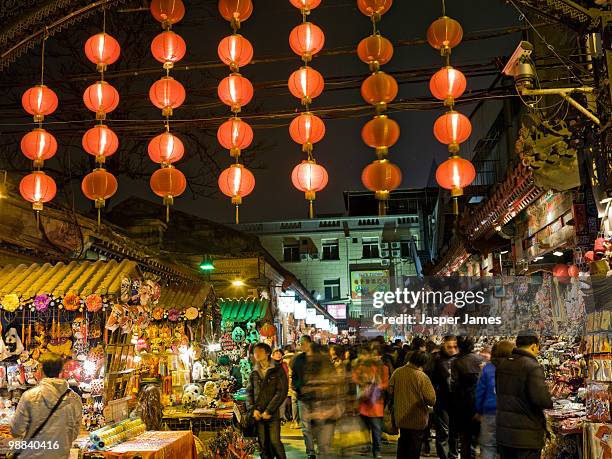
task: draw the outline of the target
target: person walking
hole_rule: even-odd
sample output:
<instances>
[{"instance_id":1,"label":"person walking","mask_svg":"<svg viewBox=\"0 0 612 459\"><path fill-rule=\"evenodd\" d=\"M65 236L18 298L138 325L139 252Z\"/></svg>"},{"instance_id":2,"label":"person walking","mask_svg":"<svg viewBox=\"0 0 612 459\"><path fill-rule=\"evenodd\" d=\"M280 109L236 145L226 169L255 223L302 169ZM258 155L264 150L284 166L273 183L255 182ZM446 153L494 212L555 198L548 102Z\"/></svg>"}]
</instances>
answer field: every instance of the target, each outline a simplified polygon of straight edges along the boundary
<instances>
[{"instance_id":1,"label":"person walking","mask_svg":"<svg viewBox=\"0 0 612 459\"><path fill-rule=\"evenodd\" d=\"M522 334L516 338L516 347L512 352L511 356L499 362L496 368L496 384L497 402L496 425L496 438L499 451L502 459L539 459L545 442L546 422L543 410L553 408L553 403L545 379L544 369L537 361L536 357L539 351L540 342L537 336Z\"/></svg>"},{"instance_id":2,"label":"person walking","mask_svg":"<svg viewBox=\"0 0 612 459\"><path fill-rule=\"evenodd\" d=\"M276 348L272 353L272 358L276 363L282 367L288 380L289 377L288 375L289 371L288 365L284 359L284 351L280 348ZM287 406L290 397L287 396L279 409L280 416L281 420L281 425L288 421Z\"/></svg>"},{"instance_id":3,"label":"person walking","mask_svg":"<svg viewBox=\"0 0 612 459\"><path fill-rule=\"evenodd\" d=\"M434 406L436 399L435 390L429 378L422 370L428 361L428 356L423 351L414 351L410 356L409 362L404 366L397 369L391 377L388 390L391 401L395 424L400 432L397 450L397 459L419 459L429 418L429 408Z\"/></svg>"},{"instance_id":4,"label":"person walking","mask_svg":"<svg viewBox=\"0 0 612 459\"><path fill-rule=\"evenodd\" d=\"M476 387L476 410L480 418L480 432L479 439L481 459L495 459L497 455L496 430L496 414L497 398L495 388L495 378L496 366L504 359L510 356L514 348L514 344L506 340L501 340L493 345L491 352L491 362L487 363L483 369Z\"/></svg>"},{"instance_id":5,"label":"person walking","mask_svg":"<svg viewBox=\"0 0 612 459\"><path fill-rule=\"evenodd\" d=\"M43 378L37 386L26 391L22 396L17 406L11 427L12 436L17 440L25 442L26 448L20 450L19 459L65 459L69 457L72 444L76 439L80 431L82 414L82 398L69 388L67 381L59 377L64 365L64 359L58 354L48 352L41 355L39 361L42 367ZM47 449L38 448L33 449L29 444L36 445L44 444L51 446Z\"/></svg>"},{"instance_id":6,"label":"person walking","mask_svg":"<svg viewBox=\"0 0 612 459\"><path fill-rule=\"evenodd\" d=\"M295 354L293 345L285 345L283 360L287 366L288 372L287 371L288 380L289 384L288 395L290 399L291 407L291 417L292 421L290 425L291 429L300 429L299 418L300 420L299 413L297 396L293 386L292 377L292 365Z\"/></svg>"},{"instance_id":7,"label":"person walking","mask_svg":"<svg viewBox=\"0 0 612 459\"><path fill-rule=\"evenodd\" d=\"M357 391L360 416L371 433L373 457L377 458L381 457L382 437L383 420L384 414L385 390L387 389L389 381L389 367L383 362L378 345L374 344L369 346L364 346L354 364L352 372L352 379L357 384L358 392Z\"/></svg>"},{"instance_id":8,"label":"person walking","mask_svg":"<svg viewBox=\"0 0 612 459\"><path fill-rule=\"evenodd\" d=\"M450 385L451 381L451 363L455 359L458 352L457 337L450 335L444 337L441 349L435 359L433 366L431 379L436 393L436 403L434 407L434 423L436 434L436 440L435 440L437 456L441 459L457 459L459 455L458 451L459 439L455 425L450 423L451 402L452 402Z\"/></svg>"},{"instance_id":9,"label":"person walking","mask_svg":"<svg viewBox=\"0 0 612 459\"><path fill-rule=\"evenodd\" d=\"M271 358L272 351L269 345L265 343L256 343L253 349L253 355L256 363L249 377L248 396L249 406L256 424L256 429L261 459L286 459L286 453L280 437L281 423L279 410L287 396L288 384L286 375L281 365Z\"/></svg>"}]
</instances>

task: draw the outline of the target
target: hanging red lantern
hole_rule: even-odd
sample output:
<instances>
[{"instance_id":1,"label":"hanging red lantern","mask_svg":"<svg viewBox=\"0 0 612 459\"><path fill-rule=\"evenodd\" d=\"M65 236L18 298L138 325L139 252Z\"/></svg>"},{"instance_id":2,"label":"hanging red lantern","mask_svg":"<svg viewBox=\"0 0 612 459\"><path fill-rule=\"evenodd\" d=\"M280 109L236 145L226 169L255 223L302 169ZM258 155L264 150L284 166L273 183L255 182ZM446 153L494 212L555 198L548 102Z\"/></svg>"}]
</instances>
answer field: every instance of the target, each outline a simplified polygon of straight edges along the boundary
<instances>
[{"instance_id":1,"label":"hanging red lantern","mask_svg":"<svg viewBox=\"0 0 612 459\"><path fill-rule=\"evenodd\" d=\"M394 52L392 43L387 39L377 33L363 39L359 44L357 50L357 54L362 61L370 66L370 70L374 72L378 71L381 65L383 65L390 61Z\"/></svg>"},{"instance_id":2,"label":"hanging red lantern","mask_svg":"<svg viewBox=\"0 0 612 459\"><path fill-rule=\"evenodd\" d=\"M306 105L311 103L313 99L319 96L322 92L324 88L324 80L322 75L316 70L308 66L304 66L292 73L288 81L289 89L292 95L299 99Z\"/></svg>"},{"instance_id":3,"label":"hanging red lantern","mask_svg":"<svg viewBox=\"0 0 612 459\"><path fill-rule=\"evenodd\" d=\"M401 169L397 166L386 159L376 160L364 168L361 179L365 187L371 191L375 192L376 199L381 200L387 200L389 196L390 192L394 190L400 186L402 179Z\"/></svg>"},{"instance_id":4,"label":"hanging red lantern","mask_svg":"<svg viewBox=\"0 0 612 459\"><path fill-rule=\"evenodd\" d=\"M252 99L254 90L250 81L238 73L232 73L220 82L218 88L218 96L222 102L231 108L232 112L237 113L241 111L241 107L247 105Z\"/></svg>"},{"instance_id":5,"label":"hanging red lantern","mask_svg":"<svg viewBox=\"0 0 612 459\"><path fill-rule=\"evenodd\" d=\"M221 61L230 67L233 72L238 72L239 68L249 64L253 57L253 48L249 40L239 34L233 34L222 39L218 47L218 54Z\"/></svg>"},{"instance_id":6,"label":"hanging red lantern","mask_svg":"<svg viewBox=\"0 0 612 459\"><path fill-rule=\"evenodd\" d=\"M152 85L149 92L149 96L152 103L158 108L162 109L162 116L172 116L173 110L179 107L184 103L186 96L185 89L181 83L169 76L163 77Z\"/></svg>"},{"instance_id":7,"label":"hanging red lantern","mask_svg":"<svg viewBox=\"0 0 612 459\"><path fill-rule=\"evenodd\" d=\"M111 197L116 193L118 186L115 176L102 168L98 168L93 171L84 177L81 186L83 194L89 199L95 202L95 207L99 209L105 206L105 201Z\"/></svg>"},{"instance_id":8,"label":"hanging red lantern","mask_svg":"<svg viewBox=\"0 0 612 459\"><path fill-rule=\"evenodd\" d=\"M19 188L20 193L24 199L32 203L32 208L37 211L43 210L43 204L49 202L55 197L57 190L55 182L52 178L41 171L35 171L21 179Z\"/></svg>"},{"instance_id":9,"label":"hanging red lantern","mask_svg":"<svg viewBox=\"0 0 612 459\"><path fill-rule=\"evenodd\" d=\"M392 6L393 0L357 0L358 7L362 14L370 17L374 17L375 20L379 20L381 16L387 12Z\"/></svg>"},{"instance_id":10,"label":"hanging red lantern","mask_svg":"<svg viewBox=\"0 0 612 459\"><path fill-rule=\"evenodd\" d=\"M459 145L467 140L471 134L472 128L470 120L464 115L454 110L450 110L435 121L434 126L434 134L438 141L444 144L447 144L450 152L455 153L459 151Z\"/></svg>"},{"instance_id":11,"label":"hanging red lantern","mask_svg":"<svg viewBox=\"0 0 612 459\"><path fill-rule=\"evenodd\" d=\"M312 150L312 145L320 141L324 136L326 131L324 122L317 116L309 112L305 112L293 119L290 125L289 130L291 138L297 143L303 145L303 151L307 152Z\"/></svg>"},{"instance_id":12,"label":"hanging red lantern","mask_svg":"<svg viewBox=\"0 0 612 459\"><path fill-rule=\"evenodd\" d=\"M568 275L571 277L578 277L580 272L580 269L575 265L573 264L568 266Z\"/></svg>"},{"instance_id":13,"label":"hanging red lantern","mask_svg":"<svg viewBox=\"0 0 612 459\"><path fill-rule=\"evenodd\" d=\"M291 4L295 7L299 9L306 14L309 14L310 10L314 9L320 5L321 1L322 0L290 0Z\"/></svg>"},{"instance_id":14,"label":"hanging red lantern","mask_svg":"<svg viewBox=\"0 0 612 459\"><path fill-rule=\"evenodd\" d=\"M170 30L166 30L155 37L151 44L151 53L157 61L163 63L164 69L172 68L174 64L182 59L186 53L186 44L182 37Z\"/></svg>"},{"instance_id":15,"label":"hanging red lantern","mask_svg":"<svg viewBox=\"0 0 612 459\"><path fill-rule=\"evenodd\" d=\"M54 91L44 85L37 85L25 91L22 97L22 106L26 112L34 116L34 122L41 122L44 118L44 116L51 114L57 109L58 103L58 98Z\"/></svg>"},{"instance_id":16,"label":"hanging red lantern","mask_svg":"<svg viewBox=\"0 0 612 459\"><path fill-rule=\"evenodd\" d=\"M364 80L361 87L361 95L365 101L375 106L378 112L385 111L387 104L394 100L398 93L398 85L395 78L379 70Z\"/></svg>"},{"instance_id":17,"label":"hanging red lantern","mask_svg":"<svg viewBox=\"0 0 612 459\"><path fill-rule=\"evenodd\" d=\"M106 114L111 112L116 109L119 103L119 94L115 88L106 81L98 81L87 88L84 93L83 98L84 103L88 109L96 114L96 119L101 120L106 118Z\"/></svg>"},{"instance_id":18,"label":"hanging red lantern","mask_svg":"<svg viewBox=\"0 0 612 459\"><path fill-rule=\"evenodd\" d=\"M105 32L101 32L90 37L86 42L84 47L86 56L92 63L96 64L98 71L105 71L107 66L116 62L120 58L121 49L117 40Z\"/></svg>"},{"instance_id":19,"label":"hanging red lantern","mask_svg":"<svg viewBox=\"0 0 612 459\"><path fill-rule=\"evenodd\" d=\"M381 159L388 153L388 148L394 145L399 140L400 132L399 124L385 115L378 115L364 125L362 132L362 140L370 147L376 149L377 156Z\"/></svg>"},{"instance_id":20,"label":"hanging red lantern","mask_svg":"<svg viewBox=\"0 0 612 459\"><path fill-rule=\"evenodd\" d=\"M50 159L56 154L58 146L55 137L44 129L40 128L37 128L24 135L20 144L22 152L26 157L34 162L34 167L42 167L44 161Z\"/></svg>"},{"instance_id":21,"label":"hanging red lantern","mask_svg":"<svg viewBox=\"0 0 612 459\"><path fill-rule=\"evenodd\" d=\"M187 184L186 179L183 173L172 166L167 166L155 171L151 177L150 182L150 186L153 192L158 196L163 198L163 202L166 207L166 221L169 221L169 208L174 202L174 198L179 196L185 191Z\"/></svg>"},{"instance_id":22,"label":"hanging red lantern","mask_svg":"<svg viewBox=\"0 0 612 459\"><path fill-rule=\"evenodd\" d=\"M430 81L430 90L433 96L440 100L443 100L447 106L452 104L456 98L460 97L464 92L466 88L466 79L462 72L450 66L448 66L441 69L433 75Z\"/></svg>"},{"instance_id":23,"label":"hanging red lantern","mask_svg":"<svg viewBox=\"0 0 612 459\"><path fill-rule=\"evenodd\" d=\"M180 138L169 132L164 132L151 139L148 145L148 154L152 161L159 164L166 165L174 163L180 160L184 154L184 145Z\"/></svg>"},{"instance_id":24,"label":"hanging red lantern","mask_svg":"<svg viewBox=\"0 0 612 459\"><path fill-rule=\"evenodd\" d=\"M290 46L294 53L302 57L305 62L309 62L312 58L312 56L317 54L323 49L325 41L325 36L323 30L316 25L309 22L303 22L303 23L293 28L290 34L289 39Z\"/></svg>"},{"instance_id":25,"label":"hanging red lantern","mask_svg":"<svg viewBox=\"0 0 612 459\"><path fill-rule=\"evenodd\" d=\"M220 13L224 19L231 22L232 26L236 29L240 27L240 23L246 21L251 15L253 11L252 0L219 0L218 8Z\"/></svg>"},{"instance_id":26,"label":"hanging red lantern","mask_svg":"<svg viewBox=\"0 0 612 459\"><path fill-rule=\"evenodd\" d=\"M232 164L220 174L218 181L218 186L223 194L231 198L232 204L236 206L236 223L239 223L239 217L238 206L242 203L242 199L248 195L253 191L255 184L255 179L252 173L241 164Z\"/></svg>"},{"instance_id":27,"label":"hanging red lantern","mask_svg":"<svg viewBox=\"0 0 612 459\"><path fill-rule=\"evenodd\" d=\"M261 328L260 331L260 335L264 337L268 337L268 338L276 336L277 332L276 326L273 325L269 323L265 323Z\"/></svg>"},{"instance_id":28,"label":"hanging red lantern","mask_svg":"<svg viewBox=\"0 0 612 459\"><path fill-rule=\"evenodd\" d=\"M461 42L463 35L463 30L459 22L447 16L442 16L432 23L427 30L427 39L430 45L435 49L439 49L442 55L446 55L450 53L452 48L456 46Z\"/></svg>"},{"instance_id":29,"label":"hanging red lantern","mask_svg":"<svg viewBox=\"0 0 612 459\"><path fill-rule=\"evenodd\" d=\"M250 145L254 136L253 131L249 124L237 117L232 117L220 125L217 134L217 139L222 146L230 151L230 156L235 157L240 156L241 151Z\"/></svg>"},{"instance_id":30,"label":"hanging red lantern","mask_svg":"<svg viewBox=\"0 0 612 459\"><path fill-rule=\"evenodd\" d=\"M441 187L451 191L451 196L455 197L462 196L464 188L470 185L476 177L476 171L473 165L470 161L458 156L451 156L450 158L439 165L436 171L436 180Z\"/></svg>"},{"instance_id":31,"label":"hanging red lantern","mask_svg":"<svg viewBox=\"0 0 612 459\"><path fill-rule=\"evenodd\" d=\"M85 151L89 154L95 156L97 162L101 164L105 162L105 158L114 154L118 150L119 142L117 135L106 125L101 124L93 127L84 134L82 140L82 145Z\"/></svg>"},{"instance_id":32,"label":"hanging red lantern","mask_svg":"<svg viewBox=\"0 0 612 459\"><path fill-rule=\"evenodd\" d=\"M553 268L552 273L553 271L553 276L559 279L559 281L564 282L564 283L569 281L569 277L570 277L568 270L568 265L566 264L556 264Z\"/></svg>"},{"instance_id":33,"label":"hanging red lantern","mask_svg":"<svg viewBox=\"0 0 612 459\"><path fill-rule=\"evenodd\" d=\"M325 168L314 161L315 160L308 159L303 161L293 169L291 177L292 182L295 188L305 193L305 199L309 201L309 217L313 218L314 214L313 207L313 202L316 198L316 192L322 191L326 186L328 182L328 174Z\"/></svg>"},{"instance_id":34,"label":"hanging red lantern","mask_svg":"<svg viewBox=\"0 0 612 459\"><path fill-rule=\"evenodd\" d=\"M152 0L150 4L150 9L151 13L156 20L161 23L164 28L168 28L170 26L179 22L183 19L185 12L185 8L182 0Z\"/></svg>"}]
</instances>

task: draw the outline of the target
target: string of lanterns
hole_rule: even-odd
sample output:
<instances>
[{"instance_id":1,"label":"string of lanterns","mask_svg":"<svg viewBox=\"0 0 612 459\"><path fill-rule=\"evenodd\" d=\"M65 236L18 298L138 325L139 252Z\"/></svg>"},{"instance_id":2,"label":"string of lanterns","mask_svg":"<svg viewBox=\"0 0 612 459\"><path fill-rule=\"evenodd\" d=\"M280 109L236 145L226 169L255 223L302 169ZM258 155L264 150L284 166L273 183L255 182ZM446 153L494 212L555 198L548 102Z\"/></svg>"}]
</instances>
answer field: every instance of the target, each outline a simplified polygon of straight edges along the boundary
<instances>
[{"instance_id":1,"label":"string of lanterns","mask_svg":"<svg viewBox=\"0 0 612 459\"><path fill-rule=\"evenodd\" d=\"M450 157L437 168L436 175L436 180L441 187L450 190L453 201L454 214L458 216L458 197L463 195L463 189L471 184L476 176L475 168L471 162L459 156L460 144L466 141L471 134L472 128L469 118L454 109L455 100L465 93L466 85L466 79L462 72L454 68L450 64L451 50L461 42L463 35L462 26L455 20L446 15L444 0L442 0L442 16L433 22L427 30L427 40L432 47L438 50L445 61L445 66L433 75L430 81L430 90L433 96L444 103L448 110L435 121L433 131L437 140L443 144L448 145Z\"/></svg>"},{"instance_id":2,"label":"string of lanterns","mask_svg":"<svg viewBox=\"0 0 612 459\"><path fill-rule=\"evenodd\" d=\"M322 74L308 65L312 58L324 48L325 36L321 28L306 20L312 10L321 4L321 0L290 0L292 5L301 10L302 17L302 23L292 29L289 38L289 43L293 52L302 58L304 65L292 73L288 81L288 86L292 95L299 99L306 110L294 118L290 124L289 131L291 138L297 143L302 145L302 150L308 157L295 167L292 172L291 177L294 187L303 192L309 204L309 219L314 217L313 202L316 198L316 193L323 190L328 182L328 174L325 168L316 162L313 156L313 145L321 140L325 134L325 125L321 118L310 112L310 105L312 100L320 95L324 88L324 80Z\"/></svg>"},{"instance_id":3,"label":"string of lanterns","mask_svg":"<svg viewBox=\"0 0 612 459\"><path fill-rule=\"evenodd\" d=\"M361 179L366 188L374 192L379 204L379 215L385 215L390 192L399 187L402 179L401 169L387 159L388 151L399 139L400 131L398 123L384 114L388 104L394 100L398 93L398 84L392 76L380 70L381 65L388 63L393 55L393 44L381 35L378 26L382 16L392 7L392 0L357 0L357 6L362 13L371 18L373 30L371 35L363 39L358 45L357 52L360 59L368 65L372 74L362 82L361 93L364 100L375 108L376 114L373 119L367 122L364 126L361 133L364 143L375 150L377 159L364 168Z\"/></svg>"},{"instance_id":4,"label":"string of lanterns","mask_svg":"<svg viewBox=\"0 0 612 459\"><path fill-rule=\"evenodd\" d=\"M22 96L22 106L27 113L33 116L34 122L38 123L38 127L25 134L20 143L22 153L33 162L34 171L21 180L19 188L21 196L27 201L32 203L32 207L36 212L37 218L44 205L55 197L57 190L55 181L41 170L45 160L51 159L57 152L58 144L54 136L42 127L44 117L53 113L58 108L58 98L54 91L44 84L44 64L45 44L48 37L46 34L42 42L41 60L41 73L40 84L27 89Z\"/></svg>"},{"instance_id":5,"label":"string of lanterns","mask_svg":"<svg viewBox=\"0 0 612 459\"><path fill-rule=\"evenodd\" d=\"M119 103L119 95L116 89L104 80L104 73L108 66L116 62L120 57L121 49L117 40L106 33L106 11L103 10L103 31L90 37L85 44L84 49L87 59L96 65L96 69L100 74L100 80L87 88L84 93L83 100L86 107L96 114L96 119L99 123L84 133L82 140L82 145L85 151L95 158L96 168L84 177L81 184L81 188L84 195L94 202L98 215L98 228L100 224L100 214L106 200L113 196L117 191L118 183L115 177L103 167L106 159L117 151L119 144L118 136L104 123L106 115L116 109Z\"/></svg>"},{"instance_id":6,"label":"string of lanterns","mask_svg":"<svg viewBox=\"0 0 612 459\"><path fill-rule=\"evenodd\" d=\"M187 181L184 174L173 165L183 157L185 152L184 145L180 138L170 131L170 118L173 114L174 109L178 108L184 103L186 96L185 89L182 84L170 76L170 71L176 62L180 61L186 54L186 44L183 38L171 30L172 26L182 20L185 14L185 10L182 0L153 0L150 5L150 11L155 20L161 23L163 31L152 40L150 49L153 56L162 65L167 74L152 84L149 91L149 98L153 105L161 110L164 118L165 131L151 139L148 145L148 154L151 160L161 166L153 173L150 180L150 187L157 196L161 197L166 208L166 222L169 222L169 207L174 204L174 199L184 193L187 185Z\"/></svg>"},{"instance_id":7,"label":"string of lanterns","mask_svg":"<svg viewBox=\"0 0 612 459\"><path fill-rule=\"evenodd\" d=\"M254 139L253 131L249 124L237 116L243 107L251 101L254 91L251 82L240 74L240 68L250 63L253 57L253 48L250 42L238 32L240 25L250 17L253 11L252 0L219 0L218 8L222 17L230 23L233 33L220 41L218 48L219 59L230 68L231 73L220 82L218 88L218 95L221 101L230 108L233 115L218 128L217 138L221 146L229 150L230 156L235 162L222 171L218 179L218 185L222 193L231 198L231 202L235 207L235 223L239 224L239 207L242 203L243 198L249 195L255 187L255 178L251 171L239 162L241 151L249 147Z\"/></svg>"}]
</instances>

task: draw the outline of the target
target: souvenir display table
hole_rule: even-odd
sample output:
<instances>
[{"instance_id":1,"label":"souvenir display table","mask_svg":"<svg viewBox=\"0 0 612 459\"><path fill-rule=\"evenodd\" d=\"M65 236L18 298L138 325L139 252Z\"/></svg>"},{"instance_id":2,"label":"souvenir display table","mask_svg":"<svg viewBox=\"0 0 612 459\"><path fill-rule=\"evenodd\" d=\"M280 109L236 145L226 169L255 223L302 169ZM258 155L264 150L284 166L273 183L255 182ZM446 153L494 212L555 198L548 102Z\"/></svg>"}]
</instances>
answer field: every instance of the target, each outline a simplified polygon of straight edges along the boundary
<instances>
[{"instance_id":1,"label":"souvenir display table","mask_svg":"<svg viewBox=\"0 0 612 459\"><path fill-rule=\"evenodd\" d=\"M191 459L197 459L197 454L195 441L191 431L147 431L130 440L113 447L102 453L105 458L112 459L131 459L137 457L144 459L166 459L170 458Z\"/></svg>"}]
</instances>

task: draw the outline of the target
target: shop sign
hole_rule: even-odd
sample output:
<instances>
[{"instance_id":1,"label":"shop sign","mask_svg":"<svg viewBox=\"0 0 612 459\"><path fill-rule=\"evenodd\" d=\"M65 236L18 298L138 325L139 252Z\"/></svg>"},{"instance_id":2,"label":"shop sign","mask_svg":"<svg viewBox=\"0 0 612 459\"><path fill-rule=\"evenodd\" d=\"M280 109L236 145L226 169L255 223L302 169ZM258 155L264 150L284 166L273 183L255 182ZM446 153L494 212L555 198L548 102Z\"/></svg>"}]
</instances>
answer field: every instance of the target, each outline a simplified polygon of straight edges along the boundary
<instances>
[{"instance_id":1,"label":"shop sign","mask_svg":"<svg viewBox=\"0 0 612 459\"><path fill-rule=\"evenodd\" d=\"M312 325L316 323L316 319L317 315L316 313L316 309L312 308L306 308L306 315L305 320L306 324Z\"/></svg>"},{"instance_id":2,"label":"shop sign","mask_svg":"<svg viewBox=\"0 0 612 459\"><path fill-rule=\"evenodd\" d=\"M303 302L295 302L294 317L297 320L303 320L307 318L307 309L306 302L302 301Z\"/></svg>"},{"instance_id":3,"label":"shop sign","mask_svg":"<svg viewBox=\"0 0 612 459\"><path fill-rule=\"evenodd\" d=\"M243 258L241 259L215 259L214 262L215 270L211 272L210 277L214 281L220 281L224 280L231 281L238 279L242 280L255 279L259 279L260 275L260 265L259 258Z\"/></svg>"},{"instance_id":4,"label":"shop sign","mask_svg":"<svg viewBox=\"0 0 612 459\"><path fill-rule=\"evenodd\" d=\"M329 314L335 319L345 320L347 317L347 308L346 304L329 304L326 306Z\"/></svg>"},{"instance_id":5,"label":"shop sign","mask_svg":"<svg viewBox=\"0 0 612 459\"><path fill-rule=\"evenodd\" d=\"M290 314L294 313L295 309L295 304L297 303L295 300L295 296L277 296L277 302L278 308L281 312L286 314Z\"/></svg>"},{"instance_id":6,"label":"shop sign","mask_svg":"<svg viewBox=\"0 0 612 459\"><path fill-rule=\"evenodd\" d=\"M372 300L375 292L379 291L384 292L390 290L389 270L370 270L366 271L351 271L351 298L354 300Z\"/></svg>"}]
</instances>

